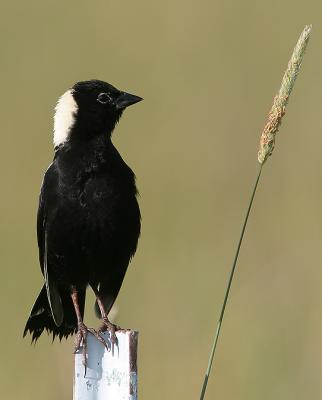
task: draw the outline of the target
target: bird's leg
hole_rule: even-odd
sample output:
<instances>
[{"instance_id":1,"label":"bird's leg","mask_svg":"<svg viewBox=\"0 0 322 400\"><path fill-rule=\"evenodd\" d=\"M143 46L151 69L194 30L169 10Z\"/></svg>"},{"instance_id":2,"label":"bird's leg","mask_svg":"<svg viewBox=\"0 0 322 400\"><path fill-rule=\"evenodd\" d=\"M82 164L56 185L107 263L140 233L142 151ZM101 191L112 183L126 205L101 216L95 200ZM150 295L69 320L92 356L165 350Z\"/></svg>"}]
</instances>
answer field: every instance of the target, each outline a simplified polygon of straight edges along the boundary
<instances>
[{"instance_id":1,"label":"bird's leg","mask_svg":"<svg viewBox=\"0 0 322 400\"><path fill-rule=\"evenodd\" d=\"M97 303L99 307L102 319L102 325L99 329L98 332L100 332L109 331L110 333L111 346L112 354L114 354L114 349L115 343L117 346L117 342L116 331L121 329L120 327L112 323L108 318L108 316L105 310L103 302L98 290L95 286L91 286L94 292L96 297Z\"/></svg>"},{"instance_id":2,"label":"bird's leg","mask_svg":"<svg viewBox=\"0 0 322 400\"><path fill-rule=\"evenodd\" d=\"M96 330L89 328L83 323L83 319L80 310L78 302L78 294L77 290L74 285L71 290L71 296L73 303L77 319L78 326L78 330L76 334L75 341L75 354L79 350L82 343L83 347L83 364L85 367L85 373L86 375L87 359L87 336L88 332L92 334L108 349L108 347L106 343Z\"/></svg>"}]
</instances>

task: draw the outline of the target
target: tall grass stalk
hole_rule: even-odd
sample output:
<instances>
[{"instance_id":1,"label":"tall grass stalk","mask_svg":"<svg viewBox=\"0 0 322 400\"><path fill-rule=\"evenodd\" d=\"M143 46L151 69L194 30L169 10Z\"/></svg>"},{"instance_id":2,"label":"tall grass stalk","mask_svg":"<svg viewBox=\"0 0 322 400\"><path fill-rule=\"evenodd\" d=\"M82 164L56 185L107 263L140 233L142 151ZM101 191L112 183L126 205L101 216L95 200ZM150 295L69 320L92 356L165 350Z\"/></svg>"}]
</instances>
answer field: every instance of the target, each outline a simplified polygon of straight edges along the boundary
<instances>
[{"instance_id":1,"label":"tall grass stalk","mask_svg":"<svg viewBox=\"0 0 322 400\"><path fill-rule=\"evenodd\" d=\"M248 220L262 171L263 166L268 157L272 154L275 144L276 135L284 115L286 106L297 76L299 72L304 53L310 37L311 29L311 25L305 27L294 49L281 83L280 89L274 99L272 107L268 115L266 124L261 135L260 144L258 155L259 169L256 180L254 185L244 221L239 239L227 285L223 302L217 326L214 337L207 367L200 395L200 400L203 400L206 392L209 377L214 359L226 307L236 267L240 250Z\"/></svg>"}]
</instances>

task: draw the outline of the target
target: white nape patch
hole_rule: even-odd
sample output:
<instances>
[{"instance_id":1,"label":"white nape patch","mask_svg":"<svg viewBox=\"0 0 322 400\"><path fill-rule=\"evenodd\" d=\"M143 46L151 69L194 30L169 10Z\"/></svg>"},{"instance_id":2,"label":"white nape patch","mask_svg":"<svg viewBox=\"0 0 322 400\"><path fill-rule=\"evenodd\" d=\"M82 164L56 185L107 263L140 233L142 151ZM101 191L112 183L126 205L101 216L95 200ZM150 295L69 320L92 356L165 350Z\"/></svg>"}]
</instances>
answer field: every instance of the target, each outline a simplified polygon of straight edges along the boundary
<instances>
[{"instance_id":1,"label":"white nape patch","mask_svg":"<svg viewBox=\"0 0 322 400\"><path fill-rule=\"evenodd\" d=\"M53 138L54 146L56 147L64 143L68 139L70 131L74 124L78 108L77 104L73 97L72 93L72 89L68 89L59 99L55 108L54 123L54 140Z\"/></svg>"}]
</instances>

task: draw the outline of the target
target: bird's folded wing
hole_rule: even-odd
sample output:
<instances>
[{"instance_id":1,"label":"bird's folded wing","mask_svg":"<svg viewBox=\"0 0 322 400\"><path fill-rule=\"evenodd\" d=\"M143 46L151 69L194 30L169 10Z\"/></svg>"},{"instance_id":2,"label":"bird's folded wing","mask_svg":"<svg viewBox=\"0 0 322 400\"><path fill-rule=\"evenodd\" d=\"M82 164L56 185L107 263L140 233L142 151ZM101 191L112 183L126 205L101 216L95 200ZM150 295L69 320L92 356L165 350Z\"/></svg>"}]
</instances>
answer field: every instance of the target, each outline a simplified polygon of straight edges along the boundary
<instances>
[{"instance_id":1,"label":"bird's folded wing","mask_svg":"<svg viewBox=\"0 0 322 400\"><path fill-rule=\"evenodd\" d=\"M57 288L55 284L50 277L48 269L48 260L47 237L47 232L45 229L44 242L44 258L43 262L44 268L44 274L47 296L50 308L55 324L59 327L62 323L64 315L64 311L63 310L61 297Z\"/></svg>"},{"instance_id":2,"label":"bird's folded wing","mask_svg":"<svg viewBox=\"0 0 322 400\"><path fill-rule=\"evenodd\" d=\"M61 297L57 287L51 276L48 259L48 255L50 251L48 247L48 229L49 213L54 211L50 208L48 206L48 187L52 186L55 181L56 177L55 169L53 164L51 164L45 173L41 189L37 218L37 234L39 250L39 259L42 272L45 280L45 284L48 301L55 325L60 326L64 318L64 314Z\"/></svg>"}]
</instances>

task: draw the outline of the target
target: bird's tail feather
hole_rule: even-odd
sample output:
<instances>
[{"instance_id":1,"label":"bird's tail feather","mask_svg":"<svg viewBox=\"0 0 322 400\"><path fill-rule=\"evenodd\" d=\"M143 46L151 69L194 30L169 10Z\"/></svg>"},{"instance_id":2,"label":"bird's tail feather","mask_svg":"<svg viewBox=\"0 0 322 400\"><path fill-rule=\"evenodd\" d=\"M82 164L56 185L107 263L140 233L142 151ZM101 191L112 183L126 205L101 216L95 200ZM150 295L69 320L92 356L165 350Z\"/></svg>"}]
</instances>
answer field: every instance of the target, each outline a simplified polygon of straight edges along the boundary
<instances>
[{"instance_id":1,"label":"bird's tail feather","mask_svg":"<svg viewBox=\"0 0 322 400\"><path fill-rule=\"evenodd\" d=\"M60 340L64 337L66 338L70 335L74 334L77 330L77 320L70 294L67 289L59 290L60 295L64 312L63 320L59 327L56 325L52 316L45 285L44 285L32 309L24 330L23 336L25 337L29 331L32 338L32 342L36 342L45 329L49 335L51 332L54 340L57 335ZM78 298L80 310L83 317L85 304L85 289L78 290Z\"/></svg>"}]
</instances>

